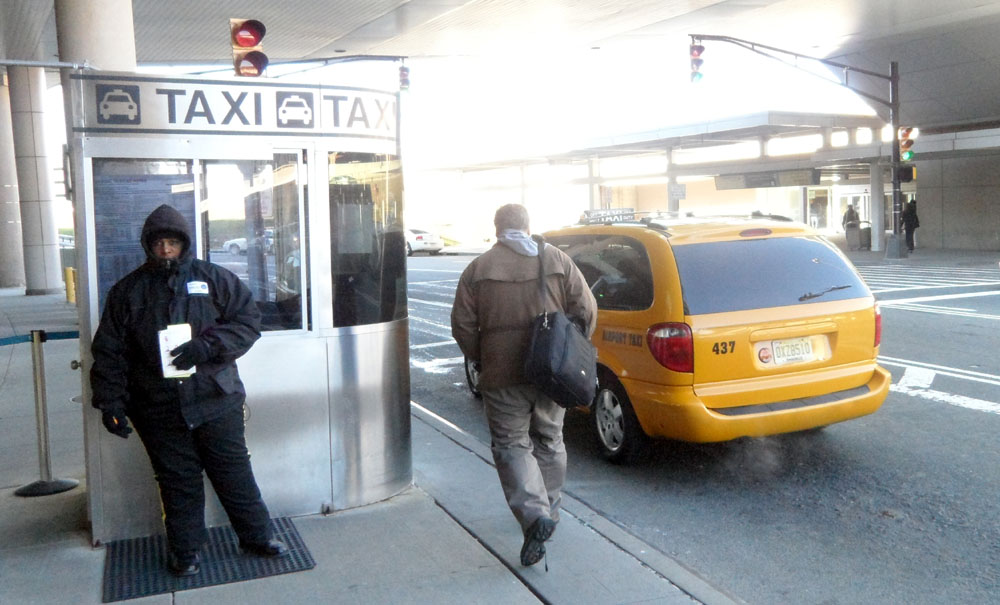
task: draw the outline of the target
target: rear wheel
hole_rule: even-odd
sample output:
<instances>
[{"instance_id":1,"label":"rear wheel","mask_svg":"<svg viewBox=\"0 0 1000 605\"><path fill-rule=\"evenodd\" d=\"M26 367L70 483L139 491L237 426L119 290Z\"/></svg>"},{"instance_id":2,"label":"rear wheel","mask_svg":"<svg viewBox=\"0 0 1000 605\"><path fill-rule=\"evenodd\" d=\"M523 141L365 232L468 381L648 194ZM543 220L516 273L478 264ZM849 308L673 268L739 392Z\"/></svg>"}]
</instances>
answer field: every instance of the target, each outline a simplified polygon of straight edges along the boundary
<instances>
[{"instance_id":1,"label":"rear wheel","mask_svg":"<svg viewBox=\"0 0 1000 605\"><path fill-rule=\"evenodd\" d=\"M592 410L593 424L602 455L611 462L617 464L634 462L642 455L648 442L648 437L643 431L633 410L625 390L618 381L613 379L601 379Z\"/></svg>"},{"instance_id":2,"label":"rear wheel","mask_svg":"<svg viewBox=\"0 0 1000 605\"><path fill-rule=\"evenodd\" d=\"M238 255L241 251L239 245L235 244L231 244L229 248L229 253L233 255Z\"/></svg>"},{"instance_id":3,"label":"rear wheel","mask_svg":"<svg viewBox=\"0 0 1000 605\"><path fill-rule=\"evenodd\" d=\"M406 245L406 252L407 256L411 256L413 255L413 251L410 244L408 242Z\"/></svg>"},{"instance_id":4,"label":"rear wheel","mask_svg":"<svg viewBox=\"0 0 1000 605\"><path fill-rule=\"evenodd\" d=\"M480 375L480 366L478 362L473 361L466 357L465 360L465 372L469 388L475 398L481 398L482 396L478 386Z\"/></svg>"}]
</instances>

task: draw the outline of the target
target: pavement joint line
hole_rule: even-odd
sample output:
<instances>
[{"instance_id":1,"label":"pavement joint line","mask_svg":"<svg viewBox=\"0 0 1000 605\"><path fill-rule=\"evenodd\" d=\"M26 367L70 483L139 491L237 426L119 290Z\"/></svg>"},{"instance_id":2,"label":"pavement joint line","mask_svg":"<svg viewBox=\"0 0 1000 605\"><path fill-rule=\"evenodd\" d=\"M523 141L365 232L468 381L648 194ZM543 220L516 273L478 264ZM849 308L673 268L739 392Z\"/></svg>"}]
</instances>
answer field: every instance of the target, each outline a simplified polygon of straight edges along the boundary
<instances>
[{"instance_id":1,"label":"pavement joint line","mask_svg":"<svg viewBox=\"0 0 1000 605\"><path fill-rule=\"evenodd\" d=\"M564 490L562 508L586 528L596 533L616 547L678 588L693 599L706 605L738 605L746 602L726 594L671 557L603 516L588 504ZM495 468L488 446L463 429L411 400L411 415ZM530 583L516 569L504 562L531 589ZM467 527L456 519L458 523L478 540L477 536ZM502 557L489 548L490 552L503 561ZM449 511L439 504L444 511Z\"/></svg>"}]
</instances>

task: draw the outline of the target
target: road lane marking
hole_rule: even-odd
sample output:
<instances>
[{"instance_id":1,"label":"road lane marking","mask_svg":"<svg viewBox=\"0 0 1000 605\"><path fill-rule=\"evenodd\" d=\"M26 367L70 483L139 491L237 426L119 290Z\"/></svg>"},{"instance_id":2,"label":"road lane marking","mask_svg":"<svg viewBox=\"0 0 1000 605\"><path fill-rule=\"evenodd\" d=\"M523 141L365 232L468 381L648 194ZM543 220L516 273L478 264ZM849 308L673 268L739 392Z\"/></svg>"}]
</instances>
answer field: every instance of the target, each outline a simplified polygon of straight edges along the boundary
<instances>
[{"instance_id":1,"label":"road lane marking","mask_svg":"<svg viewBox=\"0 0 1000 605\"><path fill-rule=\"evenodd\" d=\"M412 365L429 373L434 374L445 374L450 372L452 366L460 365L464 364L464 357L454 357L452 358L437 358L425 361L421 360L411 359L410 361Z\"/></svg>"},{"instance_id":2,"label":"road lane marking","mask_svg":"<svg viewBox=\"0 0 1000 605\"><path fill-rule=\"evenodd\" d=\"M907 304L927 302L933 301L958 299L987 296L995 296L1000 295L1000 291L989 291L985 292L980 292L964 293L941 295L918 297L903 299L888 300L884 301L880 300L879 303L881 307L903 304Z\"/></svg>"},{"instance_id":3,"label":"road lane marking","mask_svg":"<svg viewBox=\"0 0 1000 605\"><path fill-rule=\"evenodd\" d=\"M446 308L450 308L454 307L452 303L440 303L442 302L424 300L422 299L408 298L408 302L415 302L417 303Z\"/></svg>"},{"instance_id":4,"label":"road lane marking","mask_svg":"<svg viewBox=\"0 0 1000 605\"><path fill-rule=\"evenodd\" d=\"M448 345L456 344L456 340L452 339L450 340L442 341L438 342L428 343L417 345L411 345L409 349L423 349Z\"/></svg>"},{"instance_id":5,"label":"road lane marking","mask_svg":"<svg viewBox=\"0 0 1000 605\"><path fill-rule=\"evenodd\" d=\"M905 368L915 367L928 369L933 371L937 374L996 386L1000 386L1000 376L996 375L945 366L923 362L902 359L889 356L879 355L878 362L883 365L887 365Z\"/></svg>"},{"instance_id":6,"label":"road lane marking","mask_svg":"<svg viewBox=\"0 0 1000 605\"><path fill-rule=\"evenodd\" d=\"M879 361L884 364L904 367L904 374L897 383L889 386L891 391L959 407L996 414L1000 415L1000 403L935 390L930 388L937 374L947 375L958 378L991 384L1000 385L1000 376L974 372L919 362L909 362L916 365L892 361L880 356ZM945 368L945 371L936 371L933 367Z\"/></svg>"},{"instance_id":7,"label":"road lane marking","mask_svg":"<svg viewBox=\"0 0 1000 605\"><path fill-rule=\"evenodd\" d=\"M1000 320L1000 315L972 312L961 310L943 310L947 308L918 305L891 305L889 308L900 310L924 313L981 319L992 320ZM885 308L885 304L880 306Z\"/></svg>"}]
</instances>

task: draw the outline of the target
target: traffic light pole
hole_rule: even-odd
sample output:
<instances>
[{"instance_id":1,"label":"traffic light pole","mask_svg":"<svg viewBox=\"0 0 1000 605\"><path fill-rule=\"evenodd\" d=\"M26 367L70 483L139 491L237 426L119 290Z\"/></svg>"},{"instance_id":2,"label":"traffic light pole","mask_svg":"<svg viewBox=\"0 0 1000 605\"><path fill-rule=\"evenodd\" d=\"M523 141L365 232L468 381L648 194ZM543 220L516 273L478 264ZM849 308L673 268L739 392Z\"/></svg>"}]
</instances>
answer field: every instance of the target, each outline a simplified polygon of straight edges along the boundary
<instances>
[{"instance_id":1,"label":"traffic light pole","mask_svg":"<svg viewBox=\"0 0 1000 605\"><path fill-rule=\"evenodd\" d=\"M907 255L903 240L900 236L901 230L900 219L902 211L902 197L899 171L901 160L899 130L900 107L899 102L899 81L898 64L895 60L890 63L890 74L888 75L816 57L809 56L778 48L728 36L690 34L692 46L699 45L706 40L730 43L764 56L800 69L797 65L785 61L773 54L778 53L796 58L806 59L843 70L845 80L841 85L861 96L886 106L889 111L889 119L892 131L891 171L892 181L893 229L887 245L886 258L905 258ZM850 71L889 81L889 96L887 100L858 89L850 85L848 78ZM700 59L701 50L697 54Z\"/></svg>"},{"instance_id":2,"label":"traffic light pole","mask_svg":"<svg viewBox=\"0 0 1000 605\"><path fill-rule=\"evenodd\" d=\"M904 240L900 237L901 231L900 221L902 210L902 198L900 176L899 112L899 86L898 63L893 60L890 64L890 74L889 115L891 128L893 133L891 166L892 182L892 234L887 242L886 251L886 258L903 258L907 256Z\"/></svg>"}]
</instances>

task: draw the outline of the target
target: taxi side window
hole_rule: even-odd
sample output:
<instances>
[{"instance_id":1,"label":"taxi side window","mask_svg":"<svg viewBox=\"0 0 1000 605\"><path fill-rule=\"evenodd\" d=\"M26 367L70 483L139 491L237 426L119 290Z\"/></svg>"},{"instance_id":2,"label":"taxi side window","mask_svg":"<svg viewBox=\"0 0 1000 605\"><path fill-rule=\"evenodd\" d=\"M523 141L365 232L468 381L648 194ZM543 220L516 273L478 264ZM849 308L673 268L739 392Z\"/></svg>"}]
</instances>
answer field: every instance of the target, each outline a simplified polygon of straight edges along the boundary
<instances>
[{"instance_id":1,"label":"taxi side window","mask_svg":"<svg viewBox=\"0 0 1000 605\"><path fill-rule=\"evenodd\" d=\"M551 238L549 242L558 246L572 258L584 276L594 295L599 309L627 311L648 309L653 303L653 276L645 249L638 241L628 237L591 235L587 236L570 236Z\"/></svg>"}]
</instances>

